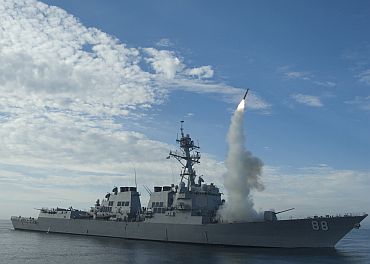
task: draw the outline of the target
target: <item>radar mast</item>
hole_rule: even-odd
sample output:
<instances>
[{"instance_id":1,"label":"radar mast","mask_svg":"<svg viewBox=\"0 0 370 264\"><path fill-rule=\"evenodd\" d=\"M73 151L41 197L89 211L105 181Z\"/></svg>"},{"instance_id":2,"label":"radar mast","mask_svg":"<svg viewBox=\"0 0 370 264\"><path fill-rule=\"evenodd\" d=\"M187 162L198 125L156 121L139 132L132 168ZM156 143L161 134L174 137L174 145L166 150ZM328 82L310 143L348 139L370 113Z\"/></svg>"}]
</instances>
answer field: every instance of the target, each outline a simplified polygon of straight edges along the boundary
<instances>
[{"instance_id":1,"label":"radar mast","mask_svg":"<svg viewBox=\"0 0 370 264\"><path fill-rule=\"evenodd\" d=\"M194 142L191 138L189 134L184 135L183 125L184 121L181 121L180 131L181 133L181 138L176 140L180 147L180 151L170 151L169 157L173 157L180 162L182 166L182 170L180 175L181 177L181 181L182 183L184 178L187 179L187 188L191 191L191 187L196 185L195 183L196 173L193 167L195 163L200 163L200 152L196 150L199 149L199 146L194 144Z\"/></svg>"}]
</instances>

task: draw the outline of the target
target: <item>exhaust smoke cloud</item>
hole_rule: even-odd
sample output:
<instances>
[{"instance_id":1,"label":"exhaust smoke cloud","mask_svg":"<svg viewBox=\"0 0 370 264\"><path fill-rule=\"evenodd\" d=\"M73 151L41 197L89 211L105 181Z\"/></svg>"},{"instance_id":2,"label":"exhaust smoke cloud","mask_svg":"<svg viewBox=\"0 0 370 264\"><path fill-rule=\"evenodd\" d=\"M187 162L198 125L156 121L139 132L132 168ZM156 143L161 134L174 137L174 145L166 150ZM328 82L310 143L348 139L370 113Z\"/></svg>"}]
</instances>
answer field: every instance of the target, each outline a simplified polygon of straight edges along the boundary
<instances>
[{"instance_id":1,"label":"exhaust smoke cloud","mask_svg":"<svg viewBox=\"0 0 370 264\"><path fill-rule=\"evenodd\" d=\"M230 126L227 137L228 147L228 153L226 163L227 172L224 180L224 184L228 194L228 198L225 204L222 205L218 212L220 219L224 222L234 222L255 221L262 220L263 216L254 209L254 203L251 194L251 190L263 191L264 187L260 181L260 177L262 173L263 162L258 158L253 156L251 152L247 151L244 146L245 139L244 135L243 122L244 115L245 99L243 99L238 106L232 117Z\"/></svg>"}]
</instances>

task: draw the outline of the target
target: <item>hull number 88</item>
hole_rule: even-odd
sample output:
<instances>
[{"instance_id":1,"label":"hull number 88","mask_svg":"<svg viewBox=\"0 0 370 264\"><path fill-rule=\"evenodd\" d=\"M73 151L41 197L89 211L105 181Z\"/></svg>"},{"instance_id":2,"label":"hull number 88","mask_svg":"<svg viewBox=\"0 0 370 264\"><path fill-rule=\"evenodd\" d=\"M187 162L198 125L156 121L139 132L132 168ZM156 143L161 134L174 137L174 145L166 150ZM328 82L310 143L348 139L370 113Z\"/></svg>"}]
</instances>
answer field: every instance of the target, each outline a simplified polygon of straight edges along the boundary
<instances>
[{"instance_id":1,"label":"hull number 88","mask_svg":"<svg viewBox=\"0 0 370 264\"><path fill-rule=\"evenodd\" d=\"M311 224L312 224L312 229L316 231L320 230L320 229L324 231L327 231L329 229L328 224L326 221L319 221L314 220Z\"/></svg>"}]
</instances>

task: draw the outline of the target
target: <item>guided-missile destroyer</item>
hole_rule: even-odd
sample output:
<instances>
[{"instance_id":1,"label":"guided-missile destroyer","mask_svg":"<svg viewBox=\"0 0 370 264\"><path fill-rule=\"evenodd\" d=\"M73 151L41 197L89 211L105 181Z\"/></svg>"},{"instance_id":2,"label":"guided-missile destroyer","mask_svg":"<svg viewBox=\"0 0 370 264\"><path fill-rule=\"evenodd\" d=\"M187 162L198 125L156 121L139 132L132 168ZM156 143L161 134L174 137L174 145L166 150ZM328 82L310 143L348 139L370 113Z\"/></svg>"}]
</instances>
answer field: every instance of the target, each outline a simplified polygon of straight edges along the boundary
<instances>
[{"instance_id":1,"label":"guided-missile destroyer","mask_svg":"<svg viewBox=\"0 0 370 264\"><path fill-rule=\"evenodd\" d=\"M338 241L354 228L359 228L361 222L368 214L357 215L331 216L316 216L300 219L278 220L277 214L282 212L265 211L263 220L252 222L221 222L217 215L217 211L223 203L219 189L214 183L206 184L202 176L197 176L193 165L200 163L199 146L195 144L189 134L185 134L182 122L180 132L181 138L176 140L180 147L179 151L170 151L168 158L174 158L182 164L179 185L156 186L153 191L149 189L150 197L147 207L142 207L137 187L128 186L116 187L101 200L97 200L92 208L86 211L69 208L40 209L38 218L15 216L10 218L15 230L28 230L52 233L60 233L133 239L218 245L264 247L283 247L287 248L306 247L318 248L325 247L334 247Z\"/></svg>"}]
</instances>

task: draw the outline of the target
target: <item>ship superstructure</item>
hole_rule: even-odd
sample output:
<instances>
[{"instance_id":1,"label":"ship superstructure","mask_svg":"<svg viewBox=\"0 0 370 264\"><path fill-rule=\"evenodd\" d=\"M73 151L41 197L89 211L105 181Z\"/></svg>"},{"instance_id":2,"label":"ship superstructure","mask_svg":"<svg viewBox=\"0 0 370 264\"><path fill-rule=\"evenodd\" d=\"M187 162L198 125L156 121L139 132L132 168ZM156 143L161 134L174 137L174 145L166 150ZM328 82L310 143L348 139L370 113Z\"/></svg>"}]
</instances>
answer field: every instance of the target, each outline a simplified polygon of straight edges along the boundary
<instances>
[{"instance_id":1,"label":"ship superstructure","mask_svg":"<svg viewBox=\"0 0 370 264\"><path fill-rule=\"evenodd\" d=\"M203 177L197 175L194 166L200 162L199 146L195 144L190 135L184 133L183 122L181 120L180 137L176 141L179 145L179 150L170 152L168 158L174 158L182 165L179 185L155 186L153 191L147 190L151 195L147 207L142 207L139 193L136 186L115 187L102 200L98 199L88 212L71 208L41 209L38 219L18 216L11 219L15 229L36 231L125 238L177 242L239 246L282 247L334 247L337 242L352 229L358 227L367 214L338 216L312 217L301 219L277 220L277 214L284 212L264 211L264 221L254 222L224 223L217 220L217 211L223 203L219 189L212 183L205 183Z\"/></svg>"},{"instance_id":2,"label":"ship superstructure","mask_svg":"<svg viewBox=\"0 0 370 264\"><path fill-rule=\"evenodd\" d=\"M136 187L114 187L112 192L106 194L102 202L98 199L90 212L92 215L93 219L105 219L121 221L141 221L167 223L208 223L216 221L216 214L217 210L221 204L221 194L218 188L212 183L207 185L201 176L197 176L193 165L200 163L200 157L199 146L195 144L190 135L184 133L183 121L181 121L180 133L181 137L175 141L179 144L179 151L170 151L168 158L175 158L182 166L180 177L180 181L178 185L172 184L168 186L155 186L153 191L150 191L150 198L147 207L141 207L140 196Z\"/></svg>"},{"instance_id":3,"label":"ship superstructure","mask_svg":"<svg viewBox=\"0 0 370 264\"><path fill-rule=\"evenodd\" d=\"M90 213L94 219L104 219L122 221L138 221L141 213L141 208L140 195L136 187L114 187L111 193L107 193L102 201L98 200L96 201L95 206L91 208Z\"/></svg>"}]
</instances>

